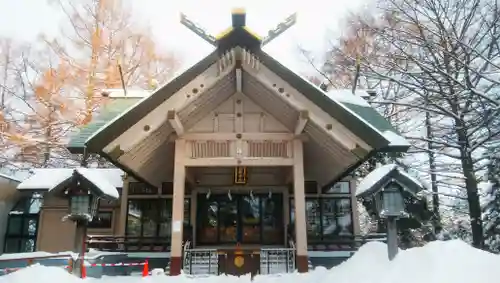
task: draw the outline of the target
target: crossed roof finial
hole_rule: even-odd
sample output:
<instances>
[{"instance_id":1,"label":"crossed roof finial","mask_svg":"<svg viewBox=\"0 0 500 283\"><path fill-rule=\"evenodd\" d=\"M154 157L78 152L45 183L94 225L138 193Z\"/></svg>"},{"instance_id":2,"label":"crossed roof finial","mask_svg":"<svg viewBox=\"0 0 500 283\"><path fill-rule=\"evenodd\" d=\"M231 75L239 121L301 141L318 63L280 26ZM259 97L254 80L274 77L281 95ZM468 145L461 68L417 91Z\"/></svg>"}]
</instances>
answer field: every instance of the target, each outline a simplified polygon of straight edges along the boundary
<instances>
[{"instance_id":1,"label":"crossed roof finial","mask_svg":"<svg viewBox=\"0 0 500 283\"><path fill-rule=\"evenodd\" d=\"M188 19L185 14L181 13L181 18L180 22L189 29L206 41L215 47L219 47L221 41L237 30L244 30L248 34L254 37L258 42L260 47L264 46L276 38L295 24L297 19L296 13L294 13L288 17L274 28L268 31L267 35L263 38L250 30L246 25L246 10L243 8L234 8L231 13L232 19L232 25L217 36L214 36L210 34L203 28L199 25Z\"/></svg>"}]
</instances>

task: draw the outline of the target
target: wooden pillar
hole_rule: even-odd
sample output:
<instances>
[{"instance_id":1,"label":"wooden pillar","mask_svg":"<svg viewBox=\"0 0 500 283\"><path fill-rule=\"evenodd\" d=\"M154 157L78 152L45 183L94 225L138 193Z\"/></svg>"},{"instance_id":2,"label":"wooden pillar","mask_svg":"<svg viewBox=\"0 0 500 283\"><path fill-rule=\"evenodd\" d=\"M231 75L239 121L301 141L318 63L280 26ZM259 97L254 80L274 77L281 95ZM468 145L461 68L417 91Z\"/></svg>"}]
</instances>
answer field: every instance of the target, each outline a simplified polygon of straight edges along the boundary
<instances>
[{"instance_id":1,"label":"wooden pillar","mask_svg":"<svg viewBox=\"0 0 500 283\"><path fill-rule=\"evenodd\" d=\"M126 227L128 212L128 188L130 180L127 174L124 174L122 178L123 179L122 192L120 198L120 207L119 222L117 234L123 237L125 237L126 233Z\"/></svg>"},{"instance_id":2,"label":"wooden pillar","mask_svg":"<svg viewBox=\"0 0 500 283\"><path fill-rule=\"evenodd\" d=\"M284 215L283 228L285 232L284 235L284 242L287 246L288 245L289 235L290 213L290 203L289 190L287 187L285 191L284 189L282 194L283 198L283 211Z\"/></svg>"},{"instance_id":3,"label":"wooden pillar","mask_svg":"<svg viewBox=\"0 0 500 283\"><path fill-rule=\"evenodd\" d=\"M357 186L356 182L354 178L349 179L349 192L351 196L351 202L352 218L353 232L354 236L359 236L361 235L360 226L359 214L358 207L358 202L356 196L356 190Z\"/></svg>"},{"instance_id":4,"label":"wooden pillar","mask_svg":"<svg viewBox=\"0 0 500 283\"><path fill-rule=\"evenodd\" d=\"M177 139L175 142L174 169L173 182L172 219L171 244L170 275L178 275L181 273L182 265L182 250L183 230L184 208L185 183L186 169L184 164L185 150L185 140L181 139Z\"/></svg>"},{"instance_id":5,"label":"wooden pillar","mask_svg":"<svg viewBox=\"0 0 500 283\"><path fill-rule=\"evenodd\" d=\"M294 161L293 169L294 191L295 219L296 261L296 265L299 272L308 272L307 240L306 217L305 195L304 180L303 148L302 140L297 139L293 141L293 155Z\"/></svg>"},{"instance_id":6,"label":"wooden pillar","mask_svg":"<svg viewBox=\"0 0 500 283\"><path fill-rule=\"evenodd\" d=\"M190 220L192 232L192 235L191 244L194 248L197 240L196 235L197 228L196 223L197 217L197 189L193 188L191 192L190 211Z\"/></svg>"}]
</instances>

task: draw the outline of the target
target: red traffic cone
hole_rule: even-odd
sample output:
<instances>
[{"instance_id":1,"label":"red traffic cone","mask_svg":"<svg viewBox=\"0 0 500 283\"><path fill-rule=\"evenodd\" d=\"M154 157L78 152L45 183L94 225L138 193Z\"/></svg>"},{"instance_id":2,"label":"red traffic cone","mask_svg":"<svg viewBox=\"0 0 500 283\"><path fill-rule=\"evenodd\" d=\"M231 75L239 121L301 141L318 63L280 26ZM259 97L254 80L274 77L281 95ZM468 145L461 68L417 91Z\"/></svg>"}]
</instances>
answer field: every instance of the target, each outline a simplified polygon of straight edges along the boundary
<instances>
[{"instance_id":1,"label":"red traffic cone","mask_svg":"<svg viewBox=\"0 0 500 283\"><path fill-rule=\"evenodd\" d=\"M81 264L81 278L84 279L87 277L86 270L86 268L83 262Z\"/></svg>"},{"instance_id":2,"label":"red traffic cone","mask_svg":"<svg viewBox=\"0 0 500 283\"><path fill-rule=\"evenodd\" d=\"M71 259L68 259L68 262L67 269L69 273L73 273L73 259L69 258Z\"/></svg>"},{"instance_id":3,"label":"red traffic cone","mask_svg":"<svg viewBox=\"0 0 500 283\"><path fill-rule=\"evenodd\" d=\"M149 274L149 267L148 260L145 260L142 273L142 277L147 277Z\"/></svg>"}]
</instances>

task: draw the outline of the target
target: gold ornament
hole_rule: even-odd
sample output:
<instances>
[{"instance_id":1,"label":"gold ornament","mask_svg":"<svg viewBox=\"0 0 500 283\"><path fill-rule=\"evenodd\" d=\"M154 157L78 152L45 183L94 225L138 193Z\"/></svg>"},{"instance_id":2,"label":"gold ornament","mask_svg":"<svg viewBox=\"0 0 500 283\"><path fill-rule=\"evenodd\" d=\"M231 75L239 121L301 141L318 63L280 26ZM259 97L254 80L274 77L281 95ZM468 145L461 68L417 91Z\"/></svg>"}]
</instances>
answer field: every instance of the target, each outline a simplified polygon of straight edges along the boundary
<instances>
[{"instance_id":1,"label":"gold ornament","mask_svg":"<svg viewBox=\"0 0 500 283\"><path fill-rule=\"evenodd\" d=\"M244 257L242 256L236 256L234 260L234 265L239 268L241 268L244 264Z\"/></svg>"}]
</instances>

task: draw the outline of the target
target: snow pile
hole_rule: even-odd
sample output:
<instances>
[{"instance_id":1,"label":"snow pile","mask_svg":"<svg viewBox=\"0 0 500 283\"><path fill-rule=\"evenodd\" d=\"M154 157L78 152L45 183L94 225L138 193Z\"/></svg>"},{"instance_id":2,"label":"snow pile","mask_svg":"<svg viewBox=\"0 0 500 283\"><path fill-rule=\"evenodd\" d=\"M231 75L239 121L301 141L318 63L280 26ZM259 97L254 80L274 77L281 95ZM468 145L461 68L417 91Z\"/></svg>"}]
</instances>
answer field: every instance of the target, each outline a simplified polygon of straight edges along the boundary
<instances>
[{"instance_id":1,"label":"snow pile","mask_svg":"<svg viewBox=\"0 0 500 283\"><path fill-rule=\"evenodd\" d=\"M458 239L451 241L437 241L430 243L423 247L401 251L392 263L387 259L387 248L385 244L377 242L372 242L365 245L351 258L344 263L330 270L327 277L321 282L352 283L469 283L496 283L500 277L500 256L476 249Z\"/></svg>"},{"instance_id":2,"label":"snow pile","mask_svg":"<svg viewBox=\"0 0 500 283\"><path fill-rule=\"evenodd\" d=\"M60 267L47 267L39 265L34 265L1 277L0 278L0 283L66 283L81 283L81 279L78 278L70 274Z\"/></svg>"},{"instance_id":3,"label":"snow pile","mask_svg":"<svg viewBox=\"0 0 500 283\"><path fill-rule=\"evenodd\" d=\"M390 264L385 283L396 282L397 278L405 275L405 283L421 282L436 283L464 283L468 282L481 283L490 283L497 282L500 277L500 256L476 249L461 241L457 240L443 242L433 242L421 248L416 248L405 251L403 251L394 263Z\"/></svg>"},{"instance_id":4,"label":"snow pile","mask_svg":"<svg viewBox=\"0 0 500 283\"><path fill-rule=\"evenodd\" d=\"M351 258L342 264L329 270L319 267L307 274L286 274L257 276L252 280L256 283L398 283L497 283L500 276L500 256L475 249L465 243L457 240L443 242L438 240L421 248L417 248L401 251L394 261L390 262L387 258L387 248L385 244L377 242L371 242L365 245ZM162 275L148 277L144 279L139 277L104 277L100 279L87 278L85 282L106 283L140 283L144 282L153 283L247 283L252 282L249 276L236 277L232 276L210 276L193 278L189 276L166 277ZM0 283L82 283L82 280L70 275L61 268L34 266L0 277Z\"/></svg>"}]
</instances>

